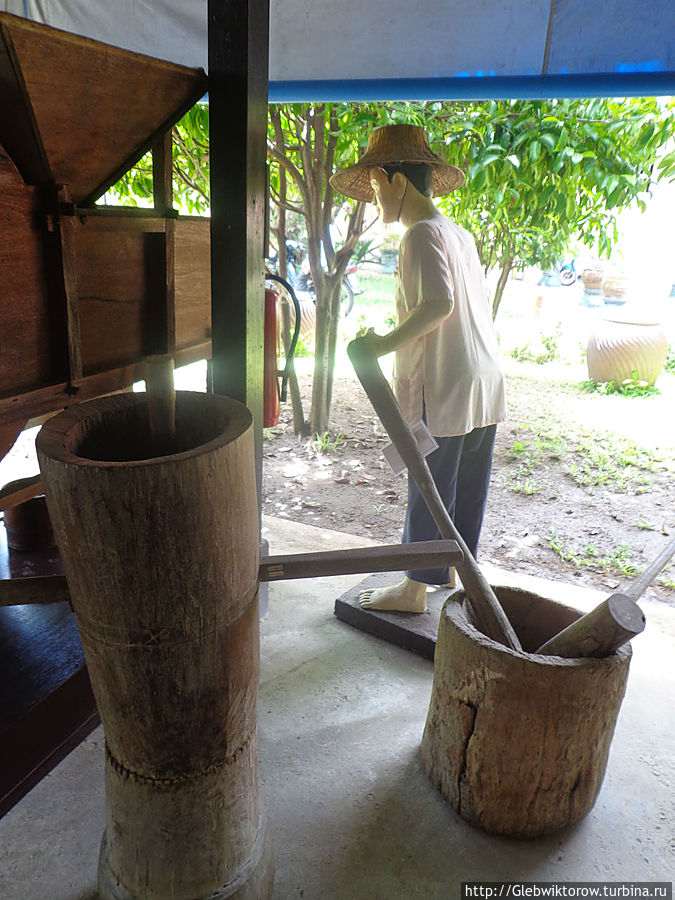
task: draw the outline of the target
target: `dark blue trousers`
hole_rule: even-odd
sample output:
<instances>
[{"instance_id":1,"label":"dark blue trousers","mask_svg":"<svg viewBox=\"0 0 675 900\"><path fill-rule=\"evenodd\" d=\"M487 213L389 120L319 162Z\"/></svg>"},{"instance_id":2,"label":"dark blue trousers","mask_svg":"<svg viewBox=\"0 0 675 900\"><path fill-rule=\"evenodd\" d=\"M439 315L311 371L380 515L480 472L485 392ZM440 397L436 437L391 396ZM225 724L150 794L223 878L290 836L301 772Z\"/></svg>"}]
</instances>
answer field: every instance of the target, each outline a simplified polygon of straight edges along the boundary
<instances>
[{"instance_id":1,"label":"dark blue trousers","mask_svg":"<svg viewBox=\"0 0 675 900\"><path fill-rule=\"evenodd\" d=\"M443 502L453 522L472 554L475 558L487 499L496 431L496 424L481 428L477 428L465 435L450 437L437 437L438 448L427 457L427 462ZM423 498L412 478L408 475L408 503L402 543L440 539L440 534ZM446 584L449 580L449 568L440 569L408 571L406 576L415 581L436 585Z\"/></svg>"}]
</instances>

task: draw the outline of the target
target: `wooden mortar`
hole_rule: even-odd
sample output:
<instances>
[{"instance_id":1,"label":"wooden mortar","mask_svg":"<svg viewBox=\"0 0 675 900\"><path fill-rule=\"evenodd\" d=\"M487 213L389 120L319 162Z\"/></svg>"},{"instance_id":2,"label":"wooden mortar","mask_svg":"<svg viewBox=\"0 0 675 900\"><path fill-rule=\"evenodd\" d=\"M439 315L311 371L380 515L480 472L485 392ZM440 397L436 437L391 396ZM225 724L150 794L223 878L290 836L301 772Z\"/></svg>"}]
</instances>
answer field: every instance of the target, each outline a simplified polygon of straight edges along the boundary
<instances>
[{"instance_id":1,"label":"wooden mortar","mask_svg":"<svg viewBox=\"0 0 675 900\"><path fill-rule=\"evenodd\" d=\"M272 855L258 784L256 713L259 673L258 593L258 523L251 414L241 403L219 396L180 391L176 396L175 434L150 436L148 400L144 394L122 394L75 406L45 423L36 442L48 502L106 740L106 824L99 861L99 889L101 898L265 898L271 895Z\"/></svg>"},{"instance_id":2,"label":"wooden mortar","mask_svg":"<svg viewBox=\"0 0 675 900\"><path fill-rule=\"evenodd\" d=\"M485 636L469 621L462 590L450 596L441 613L435 657L432 694L421 747L422 763L432 782L463 818L488 832L517 837L536 837L581 820L591 810L603 781L611 741L627 681L631 652L628 643L606 658L567 659L536 654L533 650L580 616L579 611L523 590L496 586L495 592L525 651L514 651Z\"/></svg>"}]
</instances>

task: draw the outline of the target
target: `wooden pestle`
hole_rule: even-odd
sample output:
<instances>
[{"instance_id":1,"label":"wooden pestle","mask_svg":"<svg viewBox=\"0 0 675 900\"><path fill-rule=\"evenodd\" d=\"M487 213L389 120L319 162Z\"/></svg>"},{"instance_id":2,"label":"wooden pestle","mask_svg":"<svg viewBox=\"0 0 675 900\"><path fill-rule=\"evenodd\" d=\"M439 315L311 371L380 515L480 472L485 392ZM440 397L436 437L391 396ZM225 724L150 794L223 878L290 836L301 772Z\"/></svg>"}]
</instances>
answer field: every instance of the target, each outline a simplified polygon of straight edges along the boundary
<instances>
[{"instance_id":1,"label":"wooden pestle","mask_svg":"<svg viewBox=\"0 0 675 900\"><path fill-rule=\"evenodd\" d=\"M636 581L625 592L613 594L588 613L581 617L538 648L538 653L568 658L589 657L606 657L645 629L645 616L636 601L656 576L665 566L675 552L675 537Z\"/></svg>"},{"instance_id":2,"label":"wooden pestle","mask_svg":"<svg viewBox=\"0 0 675 900\"><path fill-rule=\"evenodd\" d=\"M175 414L174 365L173 357L168 354L147 356L145 363L145 372L146 390L148 401L151 446L163 448L161 455L168 452L175 440L176 433Z\"/></svg>"},{"instance_id":3,"label":"wooden pestle","mask_svg":"<svg viewBox=\"0 0 675 900\"><path fill-rule=\"evenodd\" d=\"M357 375L380 420L418 487L443 538L456 540L463 554L463 561L455 564L477 623L486 635L514 650L522 650L521 644L499 602L451 519L441 499L426 461L388 383L381 372L377 359L373 355L365 338L355 338L348 346L348 354Z\"/></svg>"}]
</instances>

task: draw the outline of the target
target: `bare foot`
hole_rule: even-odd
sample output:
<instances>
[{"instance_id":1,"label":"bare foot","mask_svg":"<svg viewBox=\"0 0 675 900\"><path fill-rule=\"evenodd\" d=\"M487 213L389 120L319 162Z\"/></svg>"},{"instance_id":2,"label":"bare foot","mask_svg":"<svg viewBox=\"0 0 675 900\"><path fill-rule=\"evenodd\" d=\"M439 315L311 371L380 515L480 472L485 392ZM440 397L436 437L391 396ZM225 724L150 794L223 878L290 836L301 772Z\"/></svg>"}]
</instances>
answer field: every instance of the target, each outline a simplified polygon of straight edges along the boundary
<instances>
[{"instance_id":1,"label":"bare foot","mask_svg":"<svg viewBox=\"0 0 675 900\"><path fill-rule=\"evenodd\" d=\"M442 586L445 588L456 588L456 570L454 567L450 567L449 572L449 579L447 583Z\"/></svg>"},{"instance_id":2,"label":"bare foot","mask_svg":"<svg viewBox=\"0 0 675 900\"><path fill-rule=\"evenodd\" d=\"M361 592L359 598L360 605L365 609L375 609L393 611L402 611L416 613L422 613L427 611L426 596L427 584L412 581L406 577L403 581L396 585L386 588L368 589Z\"/></svg>"}]
</instances>

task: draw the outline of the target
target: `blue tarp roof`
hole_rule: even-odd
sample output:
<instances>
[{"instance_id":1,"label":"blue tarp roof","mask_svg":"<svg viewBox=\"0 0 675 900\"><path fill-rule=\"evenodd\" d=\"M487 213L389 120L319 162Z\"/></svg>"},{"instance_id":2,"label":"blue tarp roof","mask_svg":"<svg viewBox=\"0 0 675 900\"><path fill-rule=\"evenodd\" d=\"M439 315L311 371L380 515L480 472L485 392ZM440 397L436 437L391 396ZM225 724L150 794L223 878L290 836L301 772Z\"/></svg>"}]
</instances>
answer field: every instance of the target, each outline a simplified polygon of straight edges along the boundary
<instances>
[{"instance_id":1,"label":"blue tarp roof","mask_svg":"<svg viewBox=\"0 0 675 900\"><path fill-rule=\"evenodd\" d=\"M375 99L448 99L457 98L675 94L675 0L492 0L488 0L354 0L270 0L270 100ZM207 0L114 0L0 0L0 9L142 53L193 66L207 66Z\"/></svg>"}]
</instances>

